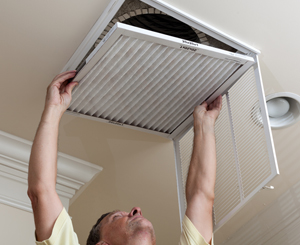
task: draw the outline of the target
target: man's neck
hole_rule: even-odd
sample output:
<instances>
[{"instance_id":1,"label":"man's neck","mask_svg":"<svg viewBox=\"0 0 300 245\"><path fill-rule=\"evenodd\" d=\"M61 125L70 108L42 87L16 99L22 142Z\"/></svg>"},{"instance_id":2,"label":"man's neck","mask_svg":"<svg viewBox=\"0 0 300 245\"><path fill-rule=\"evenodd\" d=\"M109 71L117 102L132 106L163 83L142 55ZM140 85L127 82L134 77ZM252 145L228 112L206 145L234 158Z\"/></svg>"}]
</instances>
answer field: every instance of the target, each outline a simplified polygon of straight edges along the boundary
<instances>
[{"instance_id":1,"label":"man's neck","mask_svg":"<svg viewBox=\"0 0 300 245\"><path fill-rule=\"evenodd\" d=\"M140 233L136 236L129 240L128 245L155 245L156 243L155 237L153 235L149 235L151 234L145 232L145 234L141 233Z\"/></svg>"}]
</instances>

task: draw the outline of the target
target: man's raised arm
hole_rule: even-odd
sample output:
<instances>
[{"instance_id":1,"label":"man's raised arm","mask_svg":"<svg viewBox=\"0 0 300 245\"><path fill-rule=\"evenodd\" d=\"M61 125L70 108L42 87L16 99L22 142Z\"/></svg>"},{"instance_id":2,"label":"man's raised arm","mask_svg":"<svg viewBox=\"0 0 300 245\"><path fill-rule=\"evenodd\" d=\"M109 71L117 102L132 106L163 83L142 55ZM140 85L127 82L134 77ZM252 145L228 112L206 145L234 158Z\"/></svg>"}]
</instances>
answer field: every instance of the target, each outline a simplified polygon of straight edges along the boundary
<instances>
[{"instance_id":1,"label":"man's raised arm","mask_svg":"<svg viewBox=\"0 0 300 245\"><path fill-rule=\"evenodd\" d=\"M220 95L216 100L209 105L205 102L201 105L196 107L193 114L194 118L194 141L193 150L186 185L186 194L187 206L186 215L192 222L203 237L208 243L211 241L213 232L212 211L214 200L214 191L216 175L216 147L214 129L215 122L220 112L222 105L222 98Z\"/></svg>"},{"instance_id":2,"label":"man's raised arm","mask_svg":"<svg viewBox=\"0 0 300 245\"><path fill-rule=\"evenodd\" d=\"M42 241L50 237L55 221L62 210L63 206L56 192L57 157L57 146L59 123L63 114L68 107L71 101L71 95L72 89L78 84L74 82L67 84L66 80L74 77L77 71L69 71L58 75L53 79L52 83L48 86L45 106L38 129L37 130L33 144L29 163L28 182L28 195L31 201L33 211L36 230L37 241Z\"/></svg>"}]
</instances>

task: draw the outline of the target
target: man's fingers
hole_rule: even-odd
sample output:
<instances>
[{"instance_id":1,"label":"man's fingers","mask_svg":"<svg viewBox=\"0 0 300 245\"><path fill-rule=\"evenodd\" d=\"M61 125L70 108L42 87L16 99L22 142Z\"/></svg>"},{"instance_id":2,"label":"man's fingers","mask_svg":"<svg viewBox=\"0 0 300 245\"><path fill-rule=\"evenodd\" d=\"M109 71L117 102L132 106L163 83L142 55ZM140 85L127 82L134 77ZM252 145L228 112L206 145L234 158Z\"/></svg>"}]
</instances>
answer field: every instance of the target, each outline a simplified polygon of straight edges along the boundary
<instances>
[{"instance_id":1,"label":"man's fingers","mask_svg":"<svg viewBox=\"0 0 300 245\"><path fill-rule=\"evenodd\" d=\"M206 106L207 104L207 102L205 101L200 105Z\"/></svg>"},{"instance_id":2,"label":"man's fingers","mask_svg":"<svg viewBox=\"0 0 300 245\"><path fill-rule=\"evenodd\" d=\"M66 71L55 76L53 80L54 81L61 77L62 76L63 76L69 73L74 73L75 72L76 74L76 70L71 70L73 71Z\"/></svg>"},{"instance_id":3,"label":"man's fingers","mask_svg":"<svg viewBox=\"0 0 300 245\"><path fill-rule=\"evenodd\" d=\"M73 71L67 71L57 75L53 80L54 81L55 81L66 75L70 74L74 74L75 73L76 75L76 70L71 70Z\"/></svg>"},{"instance_id":4,"label":"man's fingers","mask_svg":"<svg viewBox=\"0 0 300 245\"><path fill-rule=\"evenodd\" d=\"M213 103L210 103L208 107L208 110L211 110L213 107Z\"/></svg>"},{"instance_id":5,"label":"man's fingers","mask_svg":"<svg viewBox=\"0 0 300 245\"><path fill-rule=\"evenodd\" d=\"M77 84L78 86L78 82L72 82L68 84L65 89L66 93L71 94L72 92L72 91Z\"/></svg>"},{"instance_id":6,"label":"man's fingers","mask_svg":"<svg viewBox=\"0 0 300 245\"><path fill-rule=\"evenodd\" d=\"M212 109L218 109L218 101L219 97L217 97L214 101L212 107Z\"/></svg>"},{"instance_id":7,"label":"man's fingers","mask_svg":"<svg viewBox=\"0 0 300 245\"><path fill-rule=\"evenodd\" d=\"M70 72L66 73L53 80L51 84L49 85L51 86L56 85L60 85L60 87L62 83L71 78L75 77L76 73L77 72Z\"/></svg>"},{"instance_id":8,"label":"man's fingers","mask_svg":"<svg viewBox=\"0 0 300 245\"><path fill-rule=\"evenodd\" d=\"M220 111L222 107L222 97L220 94L216 101L216 106Z\"/></svg>"},{"instance_id":9,"label":"man's fingers","mask_svg":"<svg viewBox=\"0 0 300 245\"><path fill-rule=\"evenodd\" d=\"M207 110L208 105L206 101L204 101L199 107L205 108Z\"/></svg>"},{"instance_id":10,"label":"man's fingers","mask_svg":"<svg viewBox=\"0 0 300 245\"><path fill-rule=\"evenodd\" d=\"M67 73L63 75L58 77L55 81L63 82L69 79L70 78L74 77L76 74L76 72L70 72L68 73Z\"/></svg>"},{"instance_id":11,"label":"man's fingers","mask_svg":"<svg viewBox=\"0 0 300 245\"><path fill-rule=\"evenodd\" d=\"M221 110L222 104L222 97L220 94L209 106L209 110L218 109L216 110Z\"/></svg>"}]
</instances>

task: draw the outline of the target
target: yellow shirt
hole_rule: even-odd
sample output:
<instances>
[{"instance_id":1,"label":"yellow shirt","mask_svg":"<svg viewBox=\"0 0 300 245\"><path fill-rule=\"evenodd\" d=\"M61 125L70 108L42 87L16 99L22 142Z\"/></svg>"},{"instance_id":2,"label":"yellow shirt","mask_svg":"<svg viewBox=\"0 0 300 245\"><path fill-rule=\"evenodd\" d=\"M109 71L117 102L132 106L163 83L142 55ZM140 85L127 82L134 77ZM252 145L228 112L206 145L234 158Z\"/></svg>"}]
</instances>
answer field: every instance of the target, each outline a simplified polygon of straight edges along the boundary
<instances>
[{"instance_id":1,"label":"yellow shirt","mask_svg":"<svg viewBox=\"0 0 300 245\"><path fill-rule=\"evenodd\" d=\"M78 238L75 232L74 233L72 222L70 217L66 211L64 207L57 219L53 228L52 233L49 239L46 240L41 242L36 242L37 245L79 245Z\"/></svg>"},{"instance_id":2,"label":"yellow shirt","mask_svg":"<svg viewBox=\"0 0 300 245\"><path fill-rule=\"evenodd\" d=\"M79 245L78 238L73 228L72 222L69 216L64 207L57 219L53 228L50 238L41 242L36 242L37 245ZM208 244L187 216L184 216L182 227L182 231L180 239L179 245L208 245ZM213 238L211 244L213 245Z\"/></svg>"},{"instance_id":3,"label":"yellow shirt","mask_svg":"<svg viewBox=\"0 0 300 245\"><path fill-rule=\"evenodd\" d=\"M181 233L179 245L208 245L208 244L197 229L188 217L185 215L183 219L182 226L182 233ZM211 245L213 245L213 239L212 237Z\"/></svg>"}]
</instances>

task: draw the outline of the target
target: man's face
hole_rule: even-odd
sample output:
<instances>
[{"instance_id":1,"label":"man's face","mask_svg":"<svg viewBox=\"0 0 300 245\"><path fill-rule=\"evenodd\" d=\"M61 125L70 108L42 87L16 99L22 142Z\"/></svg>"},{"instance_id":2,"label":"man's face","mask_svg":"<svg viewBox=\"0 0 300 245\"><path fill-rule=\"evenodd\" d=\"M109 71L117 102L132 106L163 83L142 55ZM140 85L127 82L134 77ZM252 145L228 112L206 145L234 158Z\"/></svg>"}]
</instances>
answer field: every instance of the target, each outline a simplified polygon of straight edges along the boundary
<instances>
[{"instance_id":1,"label":"man's face","mask_svg":"<svg viewBox=\"0 0 300 245\"><path fill-rule=\"evenodd\" d=\"M155 239L154 230L151 222L144 218L139 207L134 207L130 213L125 212L121 211L114 211L104 218L101 222L101 226L100 230L101 234L101 240L111 245L120 244L140 244L149 241L149 244L155 244Z\"/></svg>"}]
</instances>

